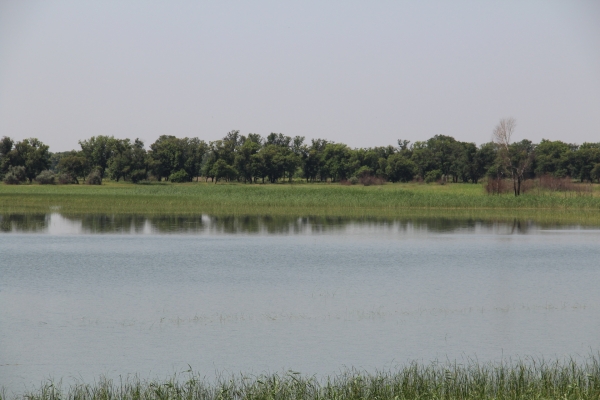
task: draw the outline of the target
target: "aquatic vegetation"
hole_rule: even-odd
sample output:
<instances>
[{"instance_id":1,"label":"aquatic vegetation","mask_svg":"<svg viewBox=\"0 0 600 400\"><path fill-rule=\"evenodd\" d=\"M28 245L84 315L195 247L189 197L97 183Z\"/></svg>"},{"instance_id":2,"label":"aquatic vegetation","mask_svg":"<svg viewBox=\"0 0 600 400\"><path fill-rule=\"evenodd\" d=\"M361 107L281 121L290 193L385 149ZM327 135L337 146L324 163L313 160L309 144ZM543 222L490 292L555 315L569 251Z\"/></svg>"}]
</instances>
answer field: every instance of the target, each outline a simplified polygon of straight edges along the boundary
<instances>
[{"instance_id":1,"label":"aquatic vegetation","mask_svg":"<svg viewBox=\"0 0 600 400\"><path fill-rule=\"evenodd\" d=\"M211 382L190 370L165 380L142 380L137 377L123 378L116 380L104 378L93 384L77 383L63 388L61 383L47 382L38 389L21 395L0 394L0 400L22 399L37 400L77 399L84 400L135 399L283 399L489 399L598 399L600 395L600 357L593 356L583 361L552 361L531 359L524 361L481 364L470 359L463 363L454 362L423 364L414 362L394 371L380 371L371 373L350 369L334 376L319 378L290 371L286 373L254 376L239 375L228 377L222 376Z\"/></svg>"},{"instance_id":2,"label":"aquatic vegetation","mask_svg":"<svg viewBox=\"0 0 600 400\"><path fill-rule=\"evenodd\" d=\"M416 184L389 184L377 186L347 186L332 184L290 184L268 185L244 184L223 184L217 185L201 183L139 185L117 183L99 186L77 185L60 186L50 185L24 185L0 187L0 213L39 213L58 208L62 213L153 214L272 215L382 216L405 216L413 213L437 211L440 216L463 212L512 217L519 211L522 216L547 213L555 216L560 212L586 212L592 216L600 214L600 187L584 195L568 192L537 191L514 198L511 194L487 196L481 185L465 184L432 185Z\"/></svg>"}]
</instances>

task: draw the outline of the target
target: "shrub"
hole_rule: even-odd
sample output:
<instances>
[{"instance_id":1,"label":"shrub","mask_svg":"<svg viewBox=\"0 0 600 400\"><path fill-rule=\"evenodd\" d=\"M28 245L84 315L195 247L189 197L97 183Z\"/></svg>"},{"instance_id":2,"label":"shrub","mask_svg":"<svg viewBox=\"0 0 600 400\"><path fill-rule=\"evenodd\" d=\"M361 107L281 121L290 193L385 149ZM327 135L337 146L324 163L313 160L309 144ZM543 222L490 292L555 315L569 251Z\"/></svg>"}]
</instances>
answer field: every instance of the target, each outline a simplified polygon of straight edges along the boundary
<instances>
[{"instance_id":1,"label":"shrub","mask_svg":"<svg viewBox=\"0 0 600 400\"><path fill-rule=\"evenodd\" d=\"M172 182L177 183L188 182L189 180L189 176L187 172L182 169L178 171L173 173L169 176L169 180Z\"/></svg>"},{"instance_id":2,"label":"shrub","mask_svg":"<svg viewBox=\"0 0 600 400\"><path fill-rule=\"evenodd\" d=\"M354 177L359 178L363 177L364 176L370 176L373 174L373 170L367 166L362 166L354 173Z\"/></svg>"},{"instance_id":3,"label":"shrub","mask_svg":"<svg viewBox=\"0 0 600 400\"><path fill-rule=\"evenodd\" d=\"M9 184L18 184L26 180L26 174L25 167L21 166L10 166L8 171L4 177L4 183Z\"/></svg>"},{"instance_id":4,"label":"shrub","mask_svg":"<svg viewBox=\"0 0 600 400\"><path fill-rule=\"evenodd\" d=\"M55 184L56 177L53 171L45 170L40 173L35 179L39 184Z\"/></svg>"},{"instance_id":5,"label":"shrub","mask_svg":"<svg viewBox=\"0 0 600 400\"><path fill-rule=\"evenodd\" d=\"M424 179L426 183L430 183L439 181L442 177L442 172L439 170L433 170L426 173Z\"/></svg>"},{"instance_id":6,"label":"shrub","mask_svg":"<svg viewBox=\"0 0 600 400\"><path fill-rule=\"evenodd\" d=\"M520 190L521 194L528 192L529 192L534 189L536 185L535 184L534 180L530 179L528 179L523 181L522 180Z\"/></svg>"},{"instance_id":7,"label":"shrub","mask_svg":"<svg viewBox=\"0 0 600 400\"><path fill-rule=\"evenodd\" d=\"M507 181L501 178L495 178L489 177L485 185L485 189L488 194L499 194L506 193L512 190L512 182Z\"/></svg>"},{"instance_id":8,"label":"shrub","mask_svg":"<svg viewBox=\"0 0 600 400\"><path fill-rule=\"evenodd\" d=\"M102 177L99 171L98 170L94 170L87 176L86 180L86 184L91 185L101 185L102 183Z\"/></svg>"},{"instance_id":9,"label":"shrub","mask_svg":"<svg viewBox=\"0 0 600 400\"><path fill-rule=\"evenodd\" d=\"M138 183L147 179L147 172L144 170L134 170L131 174L131 179L132 183Z\"/></svg>"},{"instance_id":10,"label":"shrub","mask_svg":"<svg viewBox=\"0 0 600 400\"><path fill-rule=\"evenodd\" d=\"M360 179L355 176L352 176L350 179L346 180L341 180L340 179L339 184L346 186L349 186L358 184Z\"/></svg>"},{"instance_id":11,"label":"shrub","mask_svg":"<svg viewBox=\"0 0 600 400\"><path fill-rule=\"evenodd\" d=\"M537 184L539 188L541 188L552 191L567 192L576 192L580 194L591 192L591 187L581 184L577 184L573 182L570 178L558 178L551 175L543 175L537 180Z\"/></svg>"},{"instance_id":12,"label":"shrub","mask_svg":"<svg viewBox=\"0 0 600 400\"><path fill-rule=\"evenodd\" d=\"M539 177L538 182L538 187L552 191L567 191L576 190L575 185L570 178L561 178L555 177L551 175L544 175Z\"/></svg>"},{"instance_id":13,"label":"shrub","mask_svg":"<svg viewBox=\"0 0 600 400\"><path fill-rule=\"evenodd\" d=\"M63 173L58 175L58 183L61 184L74 184L79 182L69 174L67 173Z\"/></svg>"},{"instance_id":14,"label":"shrub","mask_svg":"<svg viewBox=\"0 0 600 400\"><path fill-rule=\"evenodd\" d=\"M362 175L362 176L358 178L359 182L365 186L378 185L382 185L386 182L384 178L370 175Z\"/></svg>"}]
</instances>

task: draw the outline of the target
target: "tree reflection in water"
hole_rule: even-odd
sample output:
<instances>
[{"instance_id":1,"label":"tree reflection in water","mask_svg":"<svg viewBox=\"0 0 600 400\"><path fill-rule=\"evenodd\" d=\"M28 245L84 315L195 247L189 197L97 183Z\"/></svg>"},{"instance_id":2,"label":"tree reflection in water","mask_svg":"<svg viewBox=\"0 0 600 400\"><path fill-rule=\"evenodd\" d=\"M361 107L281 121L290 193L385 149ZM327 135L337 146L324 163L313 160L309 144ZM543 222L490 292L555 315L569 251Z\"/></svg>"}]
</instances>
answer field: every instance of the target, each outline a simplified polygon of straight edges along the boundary
<instances>
[{"instance_id":1,"label":"tree reflection in water","mask_svg":"<svg viewBox=\"0 0 600 400\"><path fill-rule=\"evenodd\" d=\"M418 217L393 219L373 217L351 218L344 217L294 216L220 216L200 215L194 216L121 214L111 215L100 214L66 215L54 214L0 214L0 232L28 233L26 232L54 233L49 226L58 227L58 233L78 233L165 234L169 233L192 234L208 233L221 234L307 234L330 233L354 230L365 232L372 231L454 233L484 232L508 234L524 234L541 229L564 228L579 228L578 225L549 222L536 222L515 218L503 220L491 220L444 217ZM62 224L78 228L72 232L59 229Z\"/></svg>"}]
</instances>

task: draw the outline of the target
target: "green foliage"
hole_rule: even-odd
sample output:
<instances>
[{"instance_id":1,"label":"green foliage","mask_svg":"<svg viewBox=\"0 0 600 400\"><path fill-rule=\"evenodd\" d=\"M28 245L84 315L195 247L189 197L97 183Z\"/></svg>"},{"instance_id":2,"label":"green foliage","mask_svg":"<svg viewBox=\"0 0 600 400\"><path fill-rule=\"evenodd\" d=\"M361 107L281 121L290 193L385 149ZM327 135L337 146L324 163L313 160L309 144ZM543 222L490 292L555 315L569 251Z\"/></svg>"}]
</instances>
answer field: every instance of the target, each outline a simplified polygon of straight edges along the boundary
<instances>
[{"instance_id":1,"label":"green foliage","mask_svg":"<svg viewBox=\"0 0 600 400\"><path fill-rule=\"evenodd\" d=\"M147 179L147 174L146 170L140 169L131 172L130 177L132 183L138 183Z\"/></svg>"},{"instance_id":2,"label":"green foliage","mask_svg":"<svg viewBox=\"0 0 600 400\"><path fill-rule=\"evenodd\" d=\"M211 173L217 183L220 179L224 178L228 180L233 180L238 174L234 167L226 163L224 159L219 159L213 166Z\"/></svg>"},{"instance_id":3,"label":"green foliage","mask_svg":"<svg viewBox=\"0 0 600 400\"><path fill-rule=\"evenodd\" d=\"M418 172L418 168L416 164L411 160L407 158L400 153L389 156L386 169L386 174L388 178L391 182L407 182L411 181Z\"/></svg>"},{"instance_id":4,"label":"green foliage","mask_svg":"<svg viewBox=\"0 0 600 400\"><path fill-rule=\"evenodd\" d=\"M4 179L4 176L8 170L11 165L11 159L10 154L14 144L13 140L11 138L4 136L0 141L0 178Z\"/></svg>"},{"instance_id":5,"label":"green foliage","mask_svg":"<svg viewBox=\"0 0 600 400\"><path fill-rule=\"evenodd\" d=\"M174 183L179 183L186 182L190 181L189 176L185 170L182 169L178 171L173 173L169 176L169 180Z\"/></svg>"},{"instance_id":6,"label":"green foliage","mask_svg":"<svg viewBox=\"0 0 600 400\"><path fill-rule=\"evenodd\" d=\"M442 177L442 171L440 170L431 170L426 173L424 181L427 183L431 183L439 181Z\"/></svg>"},{"instance_id":7,"label":"green foliage","mask_svg":"<svg viewBox=\"0 0 600 400\"><path fill-rule=\"evenodd\" d=\"M497 158L496 146L491 141L480 146L477 150L473 161L473 165L468 167L469 169L468 176L471 180L472 183L477 183L481 178L485 177L487 172L495 165Z\"/></svg>"},{"instance_id":8,"label":"green foliage","mask_svg":"<svg viewBox=\"0 0 600 400\"><path fill-rule=\"evenodd\" d=\"M189 178L189 180L200 175L205 154L207 150L206 143L196 138L177 138L174 136L161 135L150 147L148 159L148 166L151 173L155 175L158 179L167 178L172 174L181 170L185 171ZM129 170L143 169L141 165L142 156L140 154L138 163Z\"/></svg>"},{"instance_id":9,"label":"green foliage","mask_svg":"<svg viewBox=\"0 0 600 400\"><path fill-rule=\"evenodd\" d=\"M347 179L350 174L350 166L349 161L351 152L347 145L335 143L328 143L325 147L323 153L324 165L322 169L322 179L330 178L334 182Z\"/></svg>"},{"instance_id":10,"label":"green foliage","mask_svg":"<svg viewBox=\"0 0 600 400\"><path fill-rule=\"evenodd\" d=\"M512 143L486 143L478 147L473 143L461 142L449 136L437 135L425 141L418 141L412 144L406 140L398 140L398 147L388 146L353 149L342 143L334 143L319 138L306 145L302 136L291 137L278 133L271 133L265 138L253 133L244 136L234 129L220 139L207 143L197 138L180 138L170 135L160 136L146 152L143 142L138 139L117 139L111 136L97 136L80 142L81 151L50 154L47 147L36 139L29 139L16 143L6 136L0 142L0 178L6 174L10 166L23 166L30 181L42 171L49 168L61 174L68 174L77 182L95 169L115 181L170 180L171 175L179 176L182 169L187 175L186 182L202 177L213 182L236 181L247 183L266 182L275 183L304 179L308 182L345 182L351 177L372 176L381 181L408 182L416 178L430 182L441 174L445 182L465 182L478 183L485 175L497 179L512 178L517 196L524 180L549 174L555 177L570 177L585 181L600 181L594 168L600 161L600 143L585 143L579 146L558 141L543 140L537 146L528 140Z\"/></svg>"},{"instance_id":11,"label":"green foliage","mask_svg":"<svg viewBox=\"0 0 600 400\"><path fill-rule=\"evenodd\" d=\"M352 176L348 181L351 185L355 185L359 183L359 178L355 176Z\"/></svg>"},{"instance_id":12,"label":"green foliage","mask_svg":"<svg viewBox=\"0 0 600 400\"><path fill-rule=\"evenodd\" d=\"M358 178L367 175L372 175L374 174L374 170L370 167L367 165L363 165L354 172L353 177L357 177Z\"/></svg>"},{"instance_id":13,"label":"green foliage","mask_svg":"<svg viewBox=\"0 0 600 400\"><path fill-rule=\"evenodd\" d=\"M277 144L267 143L261 153L261 157L258 161L260 162L260 167L265 175L272 184L276 182L284 175L284 166L285 148Z\"/></svg>"},{"instance_id":14,"label":"green foliage","mask_svg":"<svg viewBox=\"0 0 600 400\"><path fill-rule=\"evenodd\" d=\"M244 182L253 182L253 178L262 171L254 165L255 156L261 148L260 142L256 142L252 140L245 140L235 157L234 166L240 175Z\"/></svg>"},{"instance_id":15,"label":"green foliage","mask_svg":"<svg viewBox=\"0 0 600 400\"><path fill-rule=\"evenodd\" d=\"M18 184L26 181L27 177L25 167L21 166L9 166L8 170L3 179L4 183L9 184Z\"/></svg>"},{"instance_id":16,"label":"green foliage","mask_svg":"<svg viewBox=\"0 0 600 400\"><path fill-rule=\"evenodd\" d=\"M74 181L74 183L79 183L78 178L85 177L89 169L89 165L88 161L83 152L73 151L69 153L62 156L58 162L56 167L61 174L62 175L69 175L69 181Z\"/></svg>"},{"instance_id":17,"label":"green foliage","mask_svg":"<svg viewBox=\"0 0 600 400\"><path fill-rule=\"evenodd\" d=\"M58 183L61 184L77 184L79 183L78 180L71 175L67 173L60 173L58 176Z\"/></svg>"},{"instance_id":18,"label":"green foliage","mask_svg":"<svg viewBox=\"0 0 600 400\"><path fill-rule=\"evenodd\" d=\"M86 178L85 184L90 185L101 185L102 183L102 176L100 170L96 169L94 169Z\"/></svg>"},{"instance_id":19,"label":"green foliage","mask_svg":"<svg viewBox=\"0 0 600 400\"><path fill-rule=\"evenodd\" d=\"M87 140L79 141L82 151L82 152L90 167L97 169L100 174L101 178L104 178L105 171L118 143L118 139L116 139L112 136L104 136L100 135L98 136L94 136Z\"/></svg>"},{"instance_id":20,"label":"green foliage","mask_svg":"<svg viewBox=\"0 0 600 400\"><path fill-rule=\"evenodd\" d=\"M35 179L39 184L55 184L56 182L56 177L53 171L45 170L40 173Z\"/></svg>"},{"instance_id":21,"label":"green foliage","mask_svg":"<svg viewBox=\"0 0 600 400\"><path fill-rule=\"evenodd\" d=\"M588 181L592 181L591 171L592 171L597 163L600 163L600 143L583 143L573 157L574 170L573 177L579 178L581 182Z\"/></svg>"},{"instance_id":22,"label":"green foliage","mask_svg":"<svg viewBox=\"0 0 600 400\"><path fill-rule=\"evenodd\" d=\"M50 158L49 147L37 139L33 138L25 139L19 142L14 143L10 138L4 137L0 143L0 171L7 172L11 166L13 167L20 166L24 168L26 180L27 178L31 183L35 177L44 170L49 168L50 163Z\"/></svg>"},{"instance_id":23,"label":"green foliage","mask_svg":"<svg viewBox=\"0 0 600 400\"><path fill-rule=\"evenodd\" d=\"M560 178L572 175L574 168L572 161L572 153L577 147L560 141L552 141L544 139L536 146L535 174L539 176L549 174Z\"/></svg>"},{"instance_id":24,"label":"green foliage","mask_svg":"<svg viewBox=\"0 0 600 400\"><path fill-rule=\"evenodd\" d=\"M140 180L140 176L146 172L147 166L147 155L144 147L144 143L137 138L132 144L129 139L115 141L112 155L108 163L108 173L111 179L118 182L121 179L130 180L136 182ZM136 170L136 177L131 176Z\"/></svg>"},{"instance_id":25,"label":"green foliage","mask_svg":"<svg viewBox=\"0 0 600 400\"><path fill-rule=\"evenodd\" d=\"M600 182L600 163L596 163L594 167L590 172L590 178L597 181L599 184Z\"/></svg>"},{"instance_id":26,"label":"green foliage","mask_svg":"<svg viewBox=\"0 0 600 400\"><path fill-rule=\"evenodd\" d=\"M184 375L160 381L142 381L135 377L117 381L102 378L93 384L79 383L64 389L59 383L47 382L35 391L25 393L23 398L34 400L76 399L82 400L133 399L164 400L226 400L249 399L311 400L332 399L342 400L363 399L395 400L402 399L439 400L558 399L595 400L600 397L600 362L597 355L583 361L538 360L494 363L481 363L470 360L463 362L435 362L424 364L413 362L392 371L380 371L373 373L351 369L343 371L337 375L324 377L306 376L290 370L286 373L251 376L239 375L221 378L211 382L190 370Z\"/></svg>"}]
</instances>

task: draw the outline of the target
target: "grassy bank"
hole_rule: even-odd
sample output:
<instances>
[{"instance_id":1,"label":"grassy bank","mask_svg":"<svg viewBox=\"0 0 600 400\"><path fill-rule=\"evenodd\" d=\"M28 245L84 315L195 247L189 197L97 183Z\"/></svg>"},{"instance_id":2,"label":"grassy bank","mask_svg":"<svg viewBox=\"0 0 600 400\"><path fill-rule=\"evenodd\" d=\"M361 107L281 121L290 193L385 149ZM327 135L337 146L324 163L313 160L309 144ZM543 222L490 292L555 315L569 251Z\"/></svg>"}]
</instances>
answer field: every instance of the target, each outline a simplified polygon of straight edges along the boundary
<instances>
[{"instance_id":1,"label":"grassy bank","mask_svg":"<svg viewBox=\"0 0 600 400\"><path fill-rule=\"evenodd\" d=\"M579 195L575 193L545 192L528 193L516 198L511 195L486 195L481 185L463 184L433 185L417 184L388 184L380 186L345 186L334 184L292 184L270 185L220 184L216 185L203 183L139 185L112 183L100 186L74 185L55 186L29 185L9 186L0 184L0 213L41 213L57 210L66 214L82 214L86 213L162 215L167 214L189 215L194 214L231 215L285 215L406 217L412 215L447 215L481 218L544 218L549 217L570 220L600 219L600 187L591 194Z\"/></svg>"},{"instance_id":2,"label":"grassy bank","mask_svg":"<svg viewBox=\"0 0 600 400\"><path fill-rule=\"evenodd\" d=\"M380 372L372 374L351 370L332 377L321 379L306 377L293 372L263 376L239 376L208 382L199 375L189 373L163 381L143 381L133 378L116 381L103 379L93 384L78 384L63 388L58 384L47 383L37 390L17 396L4 393L0 400L18 399L39 400L75 399L86 400L137 399L207 399L340 399L478 399L600 399L600 360L595 356L583 363L569 362L522 362L510 364L479 364L475 362L464 364L453 363L424 365L414 363L394 372Z\"/></svg>"}]
</instances>

